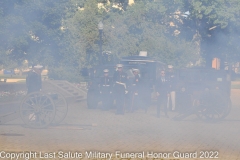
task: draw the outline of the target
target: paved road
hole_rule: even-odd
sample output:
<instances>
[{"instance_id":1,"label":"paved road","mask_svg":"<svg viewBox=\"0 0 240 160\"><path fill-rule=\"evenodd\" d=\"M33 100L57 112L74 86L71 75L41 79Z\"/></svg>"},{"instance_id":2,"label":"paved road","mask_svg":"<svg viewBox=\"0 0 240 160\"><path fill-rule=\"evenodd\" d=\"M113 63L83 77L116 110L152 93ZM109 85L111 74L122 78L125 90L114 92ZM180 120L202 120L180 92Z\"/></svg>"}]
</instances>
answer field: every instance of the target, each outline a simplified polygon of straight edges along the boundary
<instances>
[{"instance_id":1,"label":"paved road","mask_svg":"<svg viewBox=\"0 0 240 160\"><path fill-rule=\"evenodd\" d=\"M44 152L53 152L64 151L64 153L71 151L72 153L79 152L85 153L85 151L96 151L114 153L118 150L125 153L128 152L132 153L144 151L146 159L147 152L165 153L169 152L171 158L174 152L176 157L178 151L186 154L192 152L197 152L198 160L202 151L204 151L206 157L209 152L216 156L218 152L218 159L222 159L235 160L240 159L240 140L239 136L240 132L240 90L233 90L232 95L233 107L231 112L225 120L217 123L208 123L198 120L196 116L189 117L183 121L173 121L171 117L176 116L174 112L170 113L170 118L166 118L163 116L160 118L156 118L156 107L152 105L147 113L140 110L135 113L127 113L124 115L115 115L113 111L87 110L85 102L70 105L68 116L60 126L52 127L45 129L30 129L24 127L20 119L8 123L0 126L0 150L11 153L14 152L32 151L37 153Z\"/></svg>"}]
</instances>

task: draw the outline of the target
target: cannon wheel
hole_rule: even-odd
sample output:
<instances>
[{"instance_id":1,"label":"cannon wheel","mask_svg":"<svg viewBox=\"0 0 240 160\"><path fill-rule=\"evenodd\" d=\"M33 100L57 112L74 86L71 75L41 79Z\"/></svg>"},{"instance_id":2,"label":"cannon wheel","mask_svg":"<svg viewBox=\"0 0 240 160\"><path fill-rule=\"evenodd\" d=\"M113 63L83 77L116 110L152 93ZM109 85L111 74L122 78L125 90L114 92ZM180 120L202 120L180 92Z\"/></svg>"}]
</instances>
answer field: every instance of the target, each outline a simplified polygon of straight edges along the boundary
<instances>
[{"instance_id":1,"label":"cannon wheel","mask_svg":"<svg viewBox=\"0 0 240 160\"><path fill-rule=\"evenodd\" d=\"M197 110L197 116L201 119L205 121L218 121L223 119L230 113L231 107L231 101L229 97L225 96L219 92L218 92L206 91L208 92L204 92L198 100L194 100L193 105Z\"/></svg>"},{"instance_id":2,"label":"cannon wheel","mask_svg":"<svg viewBox=\"0 0 240 160\"><path fill-rule=\"evenodd\" d=\"M53 101L46 93L42 92L34 92L29 94L22 100L20 108L20 116L23 121L28 127L33 128L44 128L48 126L53 120L55 116L55 106Z\"/></svg>"},{"instance_id":3,"label":"cannon wheel","mask_svg":"<svg viewBox=\"0 0 240 160\"><path fill-rule=\"evenodd\" d=\"M55 106L55 112L56 110L54 121L53 119L52 124L56 125L57 124L61 123L65 118L67 114L68 110L68 104L66 100L63 95L58 92L55 90L46 90L48 91L43 91L48 95L50 96L53 101Z\"/></svg>"}]
</instances>

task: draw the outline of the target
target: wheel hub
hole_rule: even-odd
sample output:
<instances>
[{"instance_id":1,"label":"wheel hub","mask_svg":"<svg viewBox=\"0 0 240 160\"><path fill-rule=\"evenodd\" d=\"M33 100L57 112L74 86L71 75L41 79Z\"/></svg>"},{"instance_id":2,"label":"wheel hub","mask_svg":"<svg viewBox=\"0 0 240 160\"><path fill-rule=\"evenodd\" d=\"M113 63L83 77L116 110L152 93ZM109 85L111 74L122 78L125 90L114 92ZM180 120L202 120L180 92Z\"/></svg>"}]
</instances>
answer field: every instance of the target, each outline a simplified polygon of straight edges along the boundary
<instances>
[{"instance_id":1,"label":"wheel hub","mask_svg":"<svg viewBox=\"0 0 240 160\"><path fill-rule=\"evenodd\" d=\"M34 111L37 113L42 111L42 106L40 105L35 105L34 107Z\"/></svg>"}]
</instances>

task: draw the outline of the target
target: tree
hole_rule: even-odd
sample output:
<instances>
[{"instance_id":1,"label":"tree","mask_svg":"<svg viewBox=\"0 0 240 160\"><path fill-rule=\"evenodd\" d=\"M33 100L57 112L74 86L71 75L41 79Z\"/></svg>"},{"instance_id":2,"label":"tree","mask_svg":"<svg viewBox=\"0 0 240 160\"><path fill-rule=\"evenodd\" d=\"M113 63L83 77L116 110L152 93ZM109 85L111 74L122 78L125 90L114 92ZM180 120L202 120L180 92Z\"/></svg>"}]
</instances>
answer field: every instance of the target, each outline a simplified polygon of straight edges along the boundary
<instances>
[{"instance_id":1,"label":"tree","mask_svg":"<svg viewBox=\"0 0 240 160\"><path fill-rule=\"evenodd\" d=\"M68 0L58 0L60 1L50 0L35 1L27 0L16 1L10 0L11 1L3 0L0 6L0 41L1 57L3 57L0 62L2 64L4 64L5 68L9 67L13 68L21 66L21 64L24 60L28 60L29 64L35 64L40 63L40 64L49 66L52 75L58 75L57 79L58 78L72 78L74 76L69 76L69 74L66 74L61 76L56 68L62 68L63 72L68 72L74 74L75 77L77 77L76 70L71 69L75 67L70 61L70 63L66 61L66 52L68 52L67 47L67 32L64 32L63 24L63 20L66 15L66 8L70 8ZM55 70L58 73L54 73Z\"/></svg>"},{"instance_id":2,"label":"tree","mask_svg":"<svg viewBox=\"0 0 240 160\"><path fill-rule=\"evenodd\" d=\"M207 60L208 66L211 66L211 61L213 57L218 57L222 59L222 62L227 61L234 61L234 59L238 61L240 60L239 50L239 46L237 43L240 39L239 33L240 33L239 29L240 25L239 21L240 15L240 1L236 0L221 0L217 1L197 0L189 1L185 4L187 9L191 12L189 19L185 21L186 28L190 28L198 32L201 38L201 50L203 57Z\"/></svg>"},{"instance_id":3,"label":"tree","mask_svg":"<svg viewBox=\"0 0 240 160\"><path fill-rule=\"evenodd\" d=\"M237 0L221 0L217 1L199 0L188 1L178 0L135 0L134 5L128 6L128 0L93 0L89 1L85 0L43 0L39 1L25 0L13 1L15 0L2 0L0 3L0 53L1 58L0 63L14 67L18 65L25 59L32 63L41 63L50 67L51 74L60 79L67 77L71 79L79 75L79 70L84 67L89 67L98 64L100 52L100 40L99 35L98 24L101 20L104 24L103 35L103 51L110 51L114 56L119 58L123 56L132 55L137 55L139 51L146 50L149 55L168 64L172 64L176 67L184 67L190 63L196 64L197 61L201 60L201 56L205 58L209 65L212 57L219 57L225 60L239 60L239 26L240 28L239 14L240 2Z\"/></svg>"},{"instance_id":4,"label":"tree","mask_svg":"<svg viewBox=\"0 0 240 160\"><path fill-rule=\"evenodd\" d=\"M76 8L76 12L70 17L65 21L65 25L69 32L69 36L68 38L71 43L72 51L73 55L72 60L74 61L79 60L78 62L81 67L84 66L88 66L92 64L97 64L97 59L99 54L99 48L98 43L99 41L98 24L101 19L101 13L99 9L98 10L97 0L94 0L90 1L86 1L84 4L84 10L81 10L81 7L77 6ZM79 5L83 3L78 4L74 1L71 2Z\"/></svg>"},{"instance_id":5,"label":"tree","mask_svg":"<svg viewBox=\"0 0 240 160\"><path fill-rule=\"evenodd\" d=\"M80 6L75 0L71 2L78 5L76 12L66 20L66 25L71 35L69 38L74 49L74 55L80 55L81 62L82 66L90 66L94 64L97 64L99 52L99 34L97 26L99 21L103 21L104 25L103 34L103 51L110 51L118 57L137 54L142 50L148 50L149 55L168 63L176 64L176 66L186 66L191 61L195 62L199 57L195 51L195 44L190 41L182 40L174 34L175 28L169 25L174 19L174 17L166 16L172 14L181 6L182 2L180 1L173 1L177 4L172 8L172 4L167 1L139 1L125 9L112 7L117 1L110 1L110 3L103 2L100 6L97 1L82 1ZM177 48L172 46L177 43Z\"/></svg>"},{"instance_id":6,"label":"tree","mask_svg":"<svg viewBox=\"0 0 240 160\"><path fill-rule=\"evenodd\" d=\"M190 62L195 62L199 59L199 55L196 51L197 46L191 41L188 42L177 37L174 33L178 26L171 26L170 24L174 19L173 15L176 10L180 8L181 4L179 1L174 1L174 3L179 4L174 7L168 7L172 5L167 1L138 1L133 5L128 7L126 11L118 12L110 12L108 17L105 19L104 23L106 27L105 34L106 35L105 46L108 50L114 49L115 53L120 56L119 57L127 55L135 55L139 53L139 51L144 50L148 51L149 55L154 57L164 62L173 64L177 67L181 67L185 66Z\"/></svg>"},{"instance_id":7,"label":"tree","mask_svg":"<svg viewBox=\"0 0 240 160\"><path fill-rule=\"evenodd\" d=\"M53 61L53 56L57 62L61 58L60 49L59 45L61 40L62 35L60 29L64 12L64 8L66 4L66 0L55 1L53 0L34 1L29 0L13 1L7 1L5 0L1 2L2 10L0 27L2 32L1 33L1 46L3 50L11 60L17 61L19 63L26 59L33 63L41 63L46 65L50 65Z\"/></svg>"}]
</instances>

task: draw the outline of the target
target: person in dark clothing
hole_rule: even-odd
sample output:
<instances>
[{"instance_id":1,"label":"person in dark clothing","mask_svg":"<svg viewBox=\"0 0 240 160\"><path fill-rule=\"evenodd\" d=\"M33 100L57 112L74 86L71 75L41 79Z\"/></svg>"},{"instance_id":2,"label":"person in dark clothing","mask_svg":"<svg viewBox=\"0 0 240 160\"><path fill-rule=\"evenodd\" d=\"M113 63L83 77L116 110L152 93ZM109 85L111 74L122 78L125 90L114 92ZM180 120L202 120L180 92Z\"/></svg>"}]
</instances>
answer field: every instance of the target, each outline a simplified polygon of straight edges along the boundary
<instances>
[{"instance_id":1,"label":"person in dark clothing","mask_svg":"<svg viewBox=\"0 0 240 160\"><path fill-rule=\"evenodd\" d=\"M97 75L96 68L92 68L94 69L90 70L89 75L89 79L90 79L88 83L87 101L88 109L96 109L98 105L99 95L100 97L99 92L99 81Z\"/></svg>"},{"instance_id":2,"label":"person in dark clothing","mask_svg":"<svg viewBox=\"0 0 240 160\"><path fill-rule=\"evenodd\" d=\"M137 69L132 69L133 75L134 73L134 78L132 79L131 86L130 91L131 89L130 94L131 102L130 107L131 105L131 109L130 111L132 112L136 110L141 107L141 102L140 98L141 92L140 94L141 90L141 79L139 75L139 70Z\"/></svg>"},{"instance_id":3,"label":"person in dark clothing","mask_svg":"<svg viewBox=\"0 0 240 160\"><path fill-rule=\"evenodd\" d=\"M37 65L35 66L33 66L32 70L28 72L28 74L26 78L26 83L28 92L27 93L29 94L33 92L39 92L42 88L42 81L41 77L42 67L44 66Z\"/></svg>"},{"instance_id":4,"label":"person in dark clothing","mask_svg":"<svg viewBox=\"0 0 240 160\"><path fill-rule=\"evenodd\" d=\"M108 69L104 69L104 76L101 78L100 83L100 91L102 102L102 109L105 110L109 110L111 108L112 102L111 93L112 95L112 79L108 76L109 72L109 70Z\"/></svg>"},{"instance_id":5,"label":"person in dark clothing","mask_svg":"<svg viewBox=\"0 0 240 160\"><path fill-rule=\"evenodd\" d=\"M141 84L139 97L141 101L141 105L145 111L146 113L148 109L148 108L151 104L151 97L153 85L152 79L150 79L149 75L146 71L145 73L141 73Z\"/></svg>"},{"instance_id":6,"label":"person in dark clothing","mask_svg":"<svg viewBox=\"0 0 240 160\"><path fill-rule=\"evenodd\" d=\"M117 66L117 70L114 74L113 78L114 86L114 92L116 103L116 114L124 114L125 102L126 94L128 93L127 89L128 77L126 73L124 72L123 71L123 66L122 64L118 64Z\"/></svg>"},{"instance_id":7,"label":"person in dark clothing","mask_svg":"<svg viewBox=\"0 0 240 160\"><path fill-rule=\"evenodd\" d=\"M157 79L156 84L156 90L158 98L157 113L157 117L160 117L160 108L163 108L164 110L165 116L168 117L167 108L169 104L169 97L170 89L170 85L169 81L165 75L165 71L163 70L159 73L161 73L160 77Z\"/></svg>"}]
</instances>

